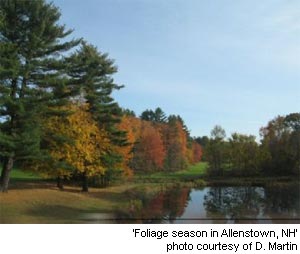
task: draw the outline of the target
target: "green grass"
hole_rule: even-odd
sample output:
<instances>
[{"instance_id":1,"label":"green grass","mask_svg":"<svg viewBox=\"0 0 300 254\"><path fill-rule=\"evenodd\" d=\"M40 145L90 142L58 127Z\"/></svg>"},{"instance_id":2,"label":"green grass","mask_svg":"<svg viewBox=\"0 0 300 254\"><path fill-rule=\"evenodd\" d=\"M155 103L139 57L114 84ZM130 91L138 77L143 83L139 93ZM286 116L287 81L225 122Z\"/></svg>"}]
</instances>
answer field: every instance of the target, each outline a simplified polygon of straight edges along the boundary
<instances>
[{"instance_id":1,"label":"green grass","mask_svg":"<svg viewBox=\"0 0 300 254\"><path fill-rule=\"evenodd\" d=\"M182 178L197 178L203 176L206 172L206 168L207 170L208 164L205 162L200 162L200 163L190 166L187 170L179 171L174 173L177 177Z\"/></svg>"},{"instance_id":2,"label":"green grass","mask_svg":"<svg viewBox=\"0 0 300 254\"><path fill-rule=\"evenodd\" d=\"M202 187L208 184L214 184L220 186L240 184L253 184L253 178L232 178L228 179L218 178L210 180L205 179L205 174L207 167L207 163L200 163L190 167L186 170L171 173L161 172L145 175L136 176L131 182L121 182L119 185L101 189L97 188L90 188L89 193L82 193L80 187L66 185L63 191L58 190L55 186L55 182L47 181L40 181L40 176L27 172L16 169L12 170L12 183L8 193L0 193L0 223L97 223L112 222L112 220L100 220L117 216L116 212L126 213L134 207L140 207L142 200L146 197L151 197L162 191L164 191L170 187L178 186L197 187ZM262 178L257 180L255 184L277 183L278 179L272 179ZM280 179L284 182L291 179Z\"/></svg>"},{"instance_id":3,"label":"green grass","mask_svg":"<svg viewBox=\"0 0 300 254\"><path fill-rule=\"evenodd\" d=\"M38 180L42 180L43 178L39 175L31 172L27 172L19 169L13 168L10 175L10 179L14 181L18 180L19 181L23 181Z\"/></svg>"},{"instance_id":4,"label":"green grass","mask_svg":"<svg viewBox=\"0 0 300 254\"><path fill-rule=\"evenodd\" d=\"M172 172L159 172L147 174L147 173L136 174L134 178L135 181L150 182L172 182L176 181L177 182L194 180L202 177L205 173L208 165L204 162L200 162L200 163L190 166L188 169L180 171Z\"/></svg>"},{"instance_id":5,"label":"green grass","mask_svg":"<svg viewBox=\"0 0 300 254\"><path fill-rule=\"evenodd\" d=\"M132 202L140 201L142 195L146 195L151 196L170 187L175 184L186 179L196 179L203 175L207 166L205 163L200 163L190 167L187 170L170 173L163 172L146 175L153 180L149 181L124 182L119 185L102 189L96 188L90 188L89 193L82 193L80 187L70 186L66 185L64 191L60 191L55 187L55 183L50 181L40 181L43 179L39 175L17 169L13 169L11 173L11 184L8 193L0 193L0 223L92 223L99 222L104 223L98 218L106 218L114 215L116 211L126 211L132 206Z\"/></svg>"}]
</instances>

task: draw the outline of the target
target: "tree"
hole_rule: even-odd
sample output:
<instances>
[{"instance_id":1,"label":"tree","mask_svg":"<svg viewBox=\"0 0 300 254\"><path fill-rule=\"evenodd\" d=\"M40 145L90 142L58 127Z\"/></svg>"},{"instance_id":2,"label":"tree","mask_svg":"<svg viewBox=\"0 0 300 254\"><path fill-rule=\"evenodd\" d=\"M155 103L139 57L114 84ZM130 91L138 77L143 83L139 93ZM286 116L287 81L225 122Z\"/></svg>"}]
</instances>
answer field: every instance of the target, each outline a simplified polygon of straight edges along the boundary
<instances>
[{"instance_id":1,"label":"tree","mask_svg":"<svg viewBox=\"0 0 300 254\"><path fill-rule=\"evenodd\" d=\"M154 119L154 112L152 110L148 110L148 109L144 111L143 111L141 115L140 116L141 120L148 121L153 121Z\"/></svg>"},{"instance_id":2,"label":"tree","mask_svg":"<svg viewBox=\"0 0 300 254\"><path fill-rule=\"evenodd\" d=\"M255 140L255 136L251 135L245 135L237 133L233 133L229 141L229 162L231 169L231 174L235 173L245 175L253 175L257 174L260 169L260 161L259 157L260 153L259 147Z\"/></svg>"},{"instance_id":3,"label":"tree","mask_svg":"<svg viewBox=\"0 0 300 254\"><path fill-rule=\"evenodd\" d=\"M142 120L149 121L157 123L165 123L167 119L166 115L165 114L160 107L159 107L154 110L156 111L150 110L146 110L143 112L142 113L140 117Z\"/></svg>"},{"instance_id":4,"label":"tree","mask_svg":"<svg viewBox=\"0 0 300 254\"><path fill-rule=\"evenodd\" d=\"M226 132L225 131L221 126L217 125L212 129L211 133L211 137L209 142L206 147L206 159L208 160L210 173L214 174L223 175L223 171L226 157L225 155L226 151L226 144L224 140L226 136Z\"/></svg>"},{"instance_id":5,"label":"tree","mask_svg":"<svg viewBox=\"0 0 300 254\"><path fill-rule=\"evenodd\" d=\"M193 163L197 163L201 161L202 157L203 154L201 145L194 141L192 143L192 161Z\"/></svg>"},{"instance_id":6,"label":"tree","mask_svg":"<svg viewBox=\"0 0 300 254\"><path fill-rule=\"evenodd\" d=\"M300 113L293 113L286 116L278 116L269 122L266 127L261 128L260 132L262 139L262 146L267 153L269 154L268 159L264 163L264 172L267 174L287 175L300 173L300 133L299 129L300 123Z\"/></svg>"},{"instance_id":7,"label":"tree","mask_svg":"<svg viewBox=\"0 0 300 254\"><path fill-rule=\"evenodd\" d=\"M73 30L66 30L65 26L59 24L60 12L52 3L48 4L43 0L29 1L7 0L0 0L0 8L2 15L2 23L0 27L0 49L1 53L0 66L0 117L1 121L0 128L0 152L3 159L3 166L1 174L1 188L3 192L7 191L10 173L15 161L23 161L27 159L32 159L40 156L40 141L41 137L40 126L40 116L49 112L47 110L50 104L51 106L62 104L64 98L75 93L76 89L69 84L67 76L65 74L65 63L63 54L78 44L80 40L66 40L67 36L71 34Z\"/></svg>"},{"instance_id":8,"label":"tree","mask_svg":"<svg viewBox=\"0 0 300 254\"><path fill-rule=\"evenodd\" d=\"M137 171L146 171L148 172L162 170L164 162L165 156L165 152L162 139L159 132L151 123L144 121L142 124L141 129L140 136L133 150L134 152L131 164L133 168Z\"/></svg>"},{"instance_id":9,"label":"tree","mask_svg":"<svg viewBox=\"0 0 300 254\"><path fill-rule=\"evenodd\" d=\"M205 161L207 160L206 155L206 149L209 142L209 137L207 136L203 136L201 137L196 137L195 140L202 148L203 149L202 160Z\"/></svg>"},{"instance_id":10,"label":"tree","mask_svg":"<svg viewBox=\"0 0 300 254\"><path fill-rule=\"evenodd\" d=\"M133 157L133 149L139 135L138 132L140 132L140 123L141 121L137 118L131 115L124 115L121 120L122 121L118 124L118 128L122 131L126 131L127 144L126 146L122 146L118 148L118 153L121 154L122 158L123 158L122 163L122 167L125 175L129 177L133 175L133 171L130 167L130 163Z\"/></svg>"},{"instance_id":11,"label":"tree","mask_svg":"<svg viewBox=\"0 0 300 254\"><path fill-rule=\"evenodd\" d=\"M98 52L97 48L83 41L80 48L68 58L68 61L70 66L68 74L72 79L73 84L80 86L80 100L89 104L90 106L90 112L101 129L103 128L108 134L110 142L115 147L112 149L102 157L102 161L107 169L105 178L108 182L114 173L120 172L119 166L121 165L122 157L118 152L119 147L127 145L126 137L126 133L117 128L117 124L120 123L122 115L122 110L112 97L112 92L121 89L123 86L115 84L112 75L118 71L113 60L109 59L107 54L105 54Z\"/></svg>"},{"instance_id":12,"label":"tree","mask_svg":"<svg viewBox=\"0 0 300 254\"><path fill-rule=\"evenodd\" d=\"M155 109L154 114L154 121L158 123L165 123L167 118L165 114L160 107L159 107Z\"/></svg>"},{"instance_id":13,"label":"tree","mask_svg":"<svg viewBox=\"0 0 300 254\"><path fill-rule=\"evenodd\" d=\"M51 160L43 161L39 163L35 163L35 166L40 172L41 170L49 176L53 176L59 179L76 175L80 176L82 180L82 191L88 191L88 181L90 177L97 176L105 174L106 169L101 160L102 156L109 152L110 145L107 133L104 129L100 129L97 123L93 118L89 110L89 104L71 104L64 108L71 112L67 117L61 116L53 116L47 119L44 126L45 137L44 144L46 148L51 156ZM60 137L64 137L64 142L60 139L54 138L58 136ZM62 188L61 182L58 182L58 187Z\"/></svg>"},{"instance_id":14,"label":"tree","mask_svg":"<svg viewBox=\"0 0 300 254\"><path fill-rule=\"evenodd\" d=\"M166 151L165 167L167 170L174 171L184 169L187 167L188 161L188 157L187 142L188 134L186 131L181 118L177 116L172 115L168 117L168 122L163 129L164 143Z\"/></svg>"}]
</instances>

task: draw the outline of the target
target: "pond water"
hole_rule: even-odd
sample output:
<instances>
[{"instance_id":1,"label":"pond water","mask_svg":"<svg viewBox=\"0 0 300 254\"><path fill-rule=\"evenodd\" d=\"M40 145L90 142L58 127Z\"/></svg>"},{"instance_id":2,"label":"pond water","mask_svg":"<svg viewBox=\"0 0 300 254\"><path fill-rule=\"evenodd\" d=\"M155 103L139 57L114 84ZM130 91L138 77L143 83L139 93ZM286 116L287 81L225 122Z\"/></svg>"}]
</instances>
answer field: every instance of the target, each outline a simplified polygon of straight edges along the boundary
<instances>
[{"instance_id":1,"label":"pond water","mask_svg":"<svg viewBox=\"0 0 300 254\"><path fill-rule=\"evenodd\" d=\"M149 199L145 198L141 208L122 216L122 220L128 223L300 223L300 186L297 182L296 184L281 184L271 185L267 187L248 186L238 187L206 187L201 189L175 188L159 194Z\"/></svg>"}]
</instances>

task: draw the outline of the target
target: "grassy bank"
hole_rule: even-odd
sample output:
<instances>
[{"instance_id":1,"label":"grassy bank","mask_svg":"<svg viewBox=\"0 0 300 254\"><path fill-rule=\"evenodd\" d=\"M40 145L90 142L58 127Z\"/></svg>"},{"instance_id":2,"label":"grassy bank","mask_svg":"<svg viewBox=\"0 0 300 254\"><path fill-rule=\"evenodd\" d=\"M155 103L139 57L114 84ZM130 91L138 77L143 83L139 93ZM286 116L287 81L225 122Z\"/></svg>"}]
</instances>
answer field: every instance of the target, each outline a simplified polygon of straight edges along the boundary
<instances>
[{"instance_id":1,"label":"grassy bank","mask_svg":"<svg viewBox=\"0 0 300 254\"><path fill-rule=\"evenodd\" d=\"M181 182L185 182L190 181L201 178L204 176L208 165L204 162L203 162L198 163L198 164L190 166L188 169L180 171L172 172L165 172L145 173L135 174L133 181L138 182L149 182L164 183Z\"/></svg>"},{"instance_id":2,"label":"grassy bank","mask_svg":"<svg viewBox=\"0 0 300 254\"><path fill-rule=\"evenodd\" d=\"M224 178L206 178L205 173L207 167L207 163L199 163L186 170L172 173L163 172L159 172L151 174L141 174L135 175L132 179L107 188L90 188L88 193L82 193L80 187L66 185L63 191L57 190L55 181L45 180L38 175L16 170L12 170L10 189L8 193L0 193L0 223L97 223L112 222L115 212L127 211L141 205L142 200L156 195L156 194L174 186L180 188L184 186L191 187L202 187L206 185L223 186L252 185L260 185L289 182L295 179L289 177L255 178L238 177Z\"/></svg>"},{"instance_id":3,"label":"grassy bank","mask_svg":"<svg viewBox=\"0 0 300 254\"><path fill-rule=\"evenodd\" d=\"M129 209L133 202L140 200L145 196L153 195L183 181L196 179L203 175L206 167L206 163L200 163L183 171L171 173L164 172L147 175L137 175L132 180L120 183L119 185L101 189L97 188L90 188L88 193L82 193L80 187L72 186L66 186L62 192L55 187L55 182L48 179L44 179L39 175L26 172L16 169L12 171L11 176L10 189L8 193L0 193L0 223L77 223L110 222L113 212Z\"/></svg>"}]
</instances>

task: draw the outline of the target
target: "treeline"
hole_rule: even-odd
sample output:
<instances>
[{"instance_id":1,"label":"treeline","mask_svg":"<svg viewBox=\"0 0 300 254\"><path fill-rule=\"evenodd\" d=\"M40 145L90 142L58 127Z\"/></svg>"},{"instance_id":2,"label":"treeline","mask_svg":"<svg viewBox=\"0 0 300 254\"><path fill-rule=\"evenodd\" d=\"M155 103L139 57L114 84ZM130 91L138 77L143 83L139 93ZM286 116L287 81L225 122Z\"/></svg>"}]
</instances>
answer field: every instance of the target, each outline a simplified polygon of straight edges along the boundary
<instances>
[{"instance_id":1,"label":"treeline","mask_svg":"<svg viewBox=\"0 0 300 254\"><path fill-rule=\"evenodd\" d=\"M285 116L280 116L269 122L267 126L261 129L261 143L257 143L254 136L235 133L227 140L225 131L219 126L215 126L210 137L191 138L188 130L180 116L173 115L167 116L160 108L144 111L139 118L130 110L123 110L112 97L112 93L123 87L114 83L113 76L117 71L117 67L107 54L100 52L96 47L81 39L68 39L73 32L59 23L60 11L54 5L43 0L28 1L8 0L0 0L0 158L2 166L0 182L1 190L7 191L12 168L16 165L21 168L35 171L57 179L58 188L62 188L64 179L72 179L81 182L83 191L88 191L89 183L105 186L116 176L130 176L140 172L173 171L185 169L189 164L200 162L204 147L204 159L209 162L209 173L213 175L288 175L299 174L300 156L300 118L298 113Z\"/></svg>"},{"instance_id":2,"label":"treeline","mask_svg":"<svg viewBox=\"0 0 300 254\"><path fill-rule=\"evenodd\" d=\"M177 116L166 117L161 109L145 111L140 118L135 117L132 111L122 110L112 96L112 92L123 87L115 84L112 75L117 72L117 67L107 54L99 52L97 48L82 39L68 39L73 32L59 23L60 11L56 6L43 0L30 1L0 0L0 151L0 157L2 166L0 183L2 191L7 191L11 171L14 165L28 170L32 170L56 178L58 187L62 188L63 179L81 180L83 192L88 190L88 184L92 181L98 184L107 185L115 175L131 175L135 172L146 172L162 170L179 170L185 168L188 164L198 162L201 157L201 147L191 139L181 118Z\"/></svg>"},{"instance_id":3,"label":"treeline","mask_svg":"<svg viewBox=\"0 0 300 254\"><path fill-rule=\"evenodd\" d=\"M268 124L260 129L260 142L256 142L256 137L252 135L245 135L234 132L227 140L225 130L220 126L215 126L211 132L211 137L203 137L195 139L204 147L204 160L209 161L209 169L208 174L216 176L256 176L260 175L275 176L285 176L300 175L300 113L292 113L285 116L279 116L268 122Z\"/></svg>"},{"instance_id":4,"label":"treeline","mask_svg":"<svg viewBox=\"0 0 300 254\"><path fill-rule=\"evenodd\" d=\"M144 111L139 118L138 118L131 114L124 115L120 125L120 129L126 132L128 136L129 146L126 147L127 151L124 155L125 158L130 155L127 165L134 172L172 171L176 171L186 169L188 165L196 163L200 161L202 156L202 148L194 139L190 137L188 130L180 116L172 115L167 117L163 111L158 107L155 111L149 110Z\"/></svg>"}]
</instances>

